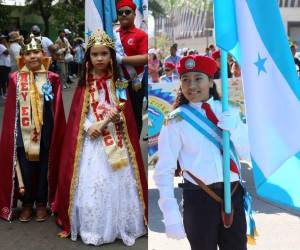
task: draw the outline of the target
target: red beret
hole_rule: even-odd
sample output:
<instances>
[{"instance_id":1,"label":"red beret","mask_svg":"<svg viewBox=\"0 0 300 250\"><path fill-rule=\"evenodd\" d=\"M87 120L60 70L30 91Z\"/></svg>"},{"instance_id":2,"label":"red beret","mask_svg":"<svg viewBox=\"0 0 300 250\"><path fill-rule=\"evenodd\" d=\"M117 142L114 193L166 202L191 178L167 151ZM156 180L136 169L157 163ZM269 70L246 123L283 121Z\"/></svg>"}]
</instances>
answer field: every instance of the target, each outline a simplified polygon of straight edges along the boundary
<instances>
[{"instance_id":1,"label":"red beret","mask_svg":"<svg viewBox=\"0 0 300 250\"><path fill-rule=\"evenodd\" d=\"M171 62L165 62L164 64L164 68L176 69L175 68L175 64Z\"/></svg>"},{"instance_id":2,"label":"red beret","mask_svg":"<svg viewBox=\"0 0 300 250\"><path fill-rule=\"evenodd\" d=\"M220 50L216 50L218 51L214 51L212 54L212 58L216 59L215 60L219 58L220 58Z\"/></svg>"},{"instance_id":3,"label":"red beret","mask_svg":"<svg viewBox=\"0 0 300 250\"><path fill-rule=\"evenodd\" d=\"M123 7L125 6L129 7L133 10L135 11L136 9L136 4L131 0L120 0L117 4L116 6L117 10L118 10Z\"/></svg>"},{"instance_id":4,"label":"red beret","mask_svg":"<svg viewBox=\"0 0 300 250\"><path fill-rule=\"evenodd\" d=\"M210 77L213 77L218 68L217 64L214 59L211 58L206 56L195 55L192 55L184 57L179 61L179 65L177 69L180 76L185 73L192 72L200 72L204 73Z\"/></svg>"}]
</instances>

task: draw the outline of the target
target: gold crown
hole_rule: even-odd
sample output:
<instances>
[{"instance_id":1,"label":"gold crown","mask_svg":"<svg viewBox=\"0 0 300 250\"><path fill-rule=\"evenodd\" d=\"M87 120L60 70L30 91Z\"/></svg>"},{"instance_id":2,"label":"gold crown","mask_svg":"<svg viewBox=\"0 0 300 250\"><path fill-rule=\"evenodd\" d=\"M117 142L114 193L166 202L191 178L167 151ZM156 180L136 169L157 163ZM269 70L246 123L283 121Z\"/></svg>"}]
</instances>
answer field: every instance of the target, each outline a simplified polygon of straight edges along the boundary
<instances>
[{"instance_id":1,"label":"gold crown","mask_svg":"<svg viewBox=\"0 0 300 250\"><path fill-rule=\"evenodd\" d=\"M110 48L115 49L115 45L113 41L103 30L97 29L89 38L88 40L87 49L95 45L103 45Z\"/></svg>"},{"instance_id":2,"label":"gold crown","mask_svg":"<svg viewBox=\"0 0 300 250\"><path fill-rule=\"evenodd\" d=\"M34 36L30 36L30 42L26 44L23 44L22 48L22 52L25 53L29 51L35 50L40 51L44 50L43 49L41 41L38 39L34 38Z\"/></svg>"}]
</instances>

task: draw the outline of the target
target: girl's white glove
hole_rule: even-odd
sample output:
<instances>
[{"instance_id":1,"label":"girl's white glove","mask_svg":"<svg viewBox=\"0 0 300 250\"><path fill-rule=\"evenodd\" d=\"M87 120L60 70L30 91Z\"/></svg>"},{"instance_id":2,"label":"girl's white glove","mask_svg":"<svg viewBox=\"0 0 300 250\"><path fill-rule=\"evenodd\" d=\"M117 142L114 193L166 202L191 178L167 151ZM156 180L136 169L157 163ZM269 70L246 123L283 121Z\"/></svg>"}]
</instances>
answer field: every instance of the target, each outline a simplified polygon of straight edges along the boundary
<instances>
[{"instance_id":1,"label":"girl's white glove","mask_svg":"<svg viewBox=\"0 0 300 250\"><path fill-rule=\"evenodd\" d=\"M166 225L166 233L167 237L174 239L181 240L179 239L184 239L186 236L184 228L182 223L180 224Z\"/></svg>"},{"instance_id":2,"label":"girl's white glove","mask_svg":"<svg viewBox=\"0 0 300 250\"><path fill-rule=\"evenodd\" d=\"M218 119L219 121L217 125L219 127L224 130L228 130L230 133L234 130L236 129L237 125L237 115L233 112L228 110L228 111L223 112L219 115Z\"/></svg>"}]
</instances>

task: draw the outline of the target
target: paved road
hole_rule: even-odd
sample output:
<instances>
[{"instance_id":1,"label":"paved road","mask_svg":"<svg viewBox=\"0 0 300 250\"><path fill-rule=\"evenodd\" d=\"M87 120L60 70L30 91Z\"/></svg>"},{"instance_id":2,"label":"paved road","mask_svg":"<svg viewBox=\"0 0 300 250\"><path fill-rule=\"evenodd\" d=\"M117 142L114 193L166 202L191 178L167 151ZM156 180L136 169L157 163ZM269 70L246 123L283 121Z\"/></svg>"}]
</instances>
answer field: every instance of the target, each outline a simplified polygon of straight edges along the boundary
<instances>
[{"instance_id":1,"label":"paved road","mask_svg":"<svg viewBox=\"0 0 300 250\"><path fill-rule=\"evenodd\" d=\"M91 249L96 247L84 245L80 240L73 242L68 239L61 239L56 236L59 231L60 233L60 228L56 226L53 215L47 222L39 223L33 221L24 224L17 221L9 223L0 219L0 249L3 250L60 250L83 249ZM75 87L73 83L70 89L63 90L63 96L65 112L68 115ZM106 250L117 250L128 249L122 242L121 240L118 240L114 243L101 246L101 249ZM137 240L136 244L129 249L135 250L143 250L147 249L148 241L147 237L145 236ZM147 159L147 143L141 140L142 149L144 160L145 162ZM4 109L4 103L0 96L0 131L1 131L3 111ZM144 121L143 136L146 132L147 120Z\"/></svg>"},{"instance_id":2,"label":"paved road","mask_svg":"<svg viewBox=\"0 0 300 250\"><path fill-rule=\"evenodd\" d=\"M247 185L247 189L251 194L253 198L253 208L255 212L255 218L259 234L256 246L248 246L248 250L300 250L300 239L299 235L300 231L300 214L293 211L285 207L281 207L265 201L260 198L256 195L252 175L252 171L245 165L243 165L243 176L245 176ZM164 233L164 226L162 222L162 215L157 204L159 193L152 179L153 173L153 169L150 169L148 173L149 189L149 245L148 250L189 250L190 248L187 239L181 240L173 240L166 237ZM179 204L181 200L181 189L175 188L175 194ZM176 178L174 185L176 188L180 179Z\"/></svg>"}]
</instances>

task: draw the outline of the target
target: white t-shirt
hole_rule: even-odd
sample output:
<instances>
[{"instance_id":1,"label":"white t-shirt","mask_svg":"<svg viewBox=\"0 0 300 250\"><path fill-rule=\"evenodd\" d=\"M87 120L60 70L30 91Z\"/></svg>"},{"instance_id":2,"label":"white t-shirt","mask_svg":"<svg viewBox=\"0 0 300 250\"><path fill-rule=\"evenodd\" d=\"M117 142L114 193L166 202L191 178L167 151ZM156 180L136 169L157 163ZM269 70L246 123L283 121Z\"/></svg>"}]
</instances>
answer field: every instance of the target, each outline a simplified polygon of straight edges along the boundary
<instances>
[{"instance_id":1,"label":"white t-shirt","mask_svg":"<svg viewBox=\"0 0 300 250\"><path fill-rule=\"evenodd\" d=\"M47 37L42 37L41 43L42 42L43 49L47 57L51 57L51 54L48 48L49 46L53 45L53 42Z\"/></svg>"},{"instance_id":2,"label":"white t-shirt","mask_svg":"<svg viewBox=\"0 0 300 250\"><path fill-rule=\"evenodd\" d=\"M10 53L11 66L16 66L16 59L20 54L21 46L16 42L12 42L14 43L11 43L9 51Z\"/></svg>"},{"instance_id":3,"label":"white t-shirt","mask_svg":"<svg viewBox=\"0 0 300 250\"><path fill-rule=\"evenodd\" d=\"M4 45L0 44L0 66L4 66L8 67L12 66L10 64L10 57L9 53L8 55L3 54L7 49Z\"/></svg>"}]
</instances>

